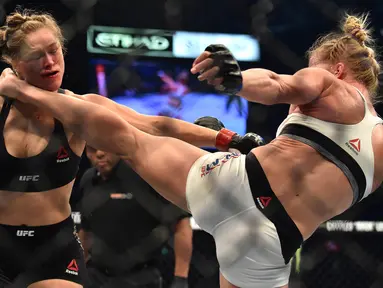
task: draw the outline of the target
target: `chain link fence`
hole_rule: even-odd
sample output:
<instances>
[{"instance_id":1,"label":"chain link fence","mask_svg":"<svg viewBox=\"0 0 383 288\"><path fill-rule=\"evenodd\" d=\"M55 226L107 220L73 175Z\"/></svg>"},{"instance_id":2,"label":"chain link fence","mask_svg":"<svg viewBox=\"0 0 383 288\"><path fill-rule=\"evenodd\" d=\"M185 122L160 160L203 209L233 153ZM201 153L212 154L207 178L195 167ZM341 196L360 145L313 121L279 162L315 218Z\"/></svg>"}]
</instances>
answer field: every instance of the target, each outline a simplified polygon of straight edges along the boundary
<instances>
[{"instance_id":1,"label":"chain link fence","mask_svg":"<svg viewBox=\"0 0 383 288\"><path fill-rule=\"evenodd\" d=\"M210 93L206 87L198 87L191 77L180 78L187 70L190 63L183 59L149 60L144 56L127 53L93 55L87 52L87 33L90 25L100 25L120 27L133 24L124 17L132 17L137 28L177 30L238 33L251 34L261 45L261 59L256 63L249 62L243 63L243 67L262 66L280 72L290 73L306 66L303 54L323 23L326 28L332 28L345 8L355 8L363 2L354 1L346 7L340 1L292 0L288 1L276 0L240 1L234 4L230 1L183 1L179 0L145 1L134 3L126 1L80 0L61 0L61 1L25 3L25 7L48 11L58 18L69 48L67 63L67 75L64 81L65 87L78 93L92 92L101 94L108 97L122 95L128 98L139 91L151 91L150 83L163 93L175 94L167 99L168 103L162 115L177 117L183 103L175 93L159 75L168 76L188 93L187 89L191 89L193 93ZM351 217L356 222L328 222L305 243L294 258L291 279L290 288L344 288L374 288L383 287L383 250L381 246L383 231L381 223L375 219L365 222L357 222L358 214ZM193 252L189 276L189 287L219 287L219 272L215 252L215 246L212 237L198 228L191 219L193 230ZM238 103L232 98L223 96L225 100L226 109L244 119L248 130L255 131L264 136L266 140L270 140L275 136L276 127L287 113L287 106L267 107ZM174 246L171 238L161 249L159 258L162 273L170 280L174 271ZM71 241L63 234L58 233L56 240L36 251L32 265L39 265L48 259L51 252L58 246L65 245L65 241ZM20 2L2 0L0 4L0 19L4 19ZM3 247L13 247L12 239L7 238L8 233L0 229L0 237ZM91 166L84 155L75 189L77 189L83 172ZM25 275L19 275L12 287L24 287ZM304 8L315 12L315 19L308 19L312 12L302 16L297 12ZM157 200L149 200L146 209L151 210L161 205ZM81 216L77 210L72 215L76 223L81 224ZM373 1L366 1L371 8L377 7ZM157 75L155 80L148 80L144 77L152 77L153 73ZM153 65L155 72L147 72ZM172 211L165 204L164 211ZM88 208L94 213L98 208ZM218 27L217 21L221 23L223 28ZM364 210L370 210L369 206L365 205ZM139 72L144 65L146 70ZM300 36L306 32L308 37ZM311 28L315 33L308 33Z\"/></svg>"}]
</instances>

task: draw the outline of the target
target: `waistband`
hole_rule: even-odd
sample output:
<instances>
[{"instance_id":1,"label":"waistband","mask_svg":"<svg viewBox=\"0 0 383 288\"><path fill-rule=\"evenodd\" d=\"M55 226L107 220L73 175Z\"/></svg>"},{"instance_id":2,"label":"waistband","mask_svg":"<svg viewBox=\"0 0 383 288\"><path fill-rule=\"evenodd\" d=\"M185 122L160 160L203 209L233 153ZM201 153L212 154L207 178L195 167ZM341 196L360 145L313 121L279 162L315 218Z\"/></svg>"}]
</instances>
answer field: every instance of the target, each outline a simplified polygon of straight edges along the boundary
<instances>
[{"instance_id":1,"label":"waistband","mask_svg":"<svg viewBox=\"0 0 383 288\"><path fill-rule=\"evenodd\" d=\"M245 165L253 198L258 209L275 225L281 244L282 254L287 265L296 251L301 245L303 241L303 238L299 230L286 211L272 190L260 163L254 154L250 152L246 157Z\"/></svg>"},{"instance_id":2,"label":"waistband","mask_svg":"<svg viewBox=\"0 0 383 288\"><path fill-rule=\"evenodd\" d=\"M30 244L28 246L40 245L48 241L54 237L60 232L60 234L64 234L72 236L75 230L74 222L71 216L62 221L54 224L49 225L37 226L30 226L24 225L16 226L4 224L0 224L0 236L3 240L7 239L12 240L18 242L26 242Z\"/></svg>"}]
</instances>

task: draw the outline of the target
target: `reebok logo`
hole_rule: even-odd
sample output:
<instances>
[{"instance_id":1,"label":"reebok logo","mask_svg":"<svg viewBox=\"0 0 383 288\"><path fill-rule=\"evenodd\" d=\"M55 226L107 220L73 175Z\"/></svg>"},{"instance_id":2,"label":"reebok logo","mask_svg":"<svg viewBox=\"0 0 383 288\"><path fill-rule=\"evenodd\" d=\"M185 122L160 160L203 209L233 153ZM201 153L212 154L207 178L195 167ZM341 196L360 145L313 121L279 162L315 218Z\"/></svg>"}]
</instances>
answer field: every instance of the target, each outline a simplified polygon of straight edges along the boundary
<instances>
[{"instance_id":1,"label":"reebok logo","mask_svg":"<svg viewBox=\"0 0 383 288\"><path fill-rule=\"evenodd\" d=\"M349 141L350 145L354 148L359 152L360 152L360 146L361 148L360 143L361 145L360 140L361 139L354 139Z\"/></svg>"},{"instance_id":2,"label":"reebok logo","mask_svg":"<svg viewBox=\"0 0 383 288\"><path fill-rule=\"evenodd\" d=\"M20 237L33 237L34 235L34 231L32 230L17 230L16 233L17 236Z\"/></svg>"},{"instance_id":3,"label":"reebok logo","mask_svg":"<svg viewBox=\"0 0 383 288\"><path fill-rule=\"evenodd\" d=\"M69 158L69 154L68 153L64 147L60 147L57 154L57 163L62 163L67 161L71 158Z\"/></svg>"},{"instance_id":4,"label":"reebok logo","mask_svg":"<svg viewBox=\"0 0 383 288\"><path fill-rule=\"evenodd\" d=\"M263 209L267 207L268 207L269 204L272 199L271 197L266 197L260 196L262 197L258 197L256 198L258 203L261 207Z\"/></svg>"},{"instance_id":5,"label":"reebok logo","mask_svg":"<svg viewBox=\"0 0 383 288\"><path fill-rule=\"evenodd\" d=\"M78 275L78 271L79 271L77 263L75 259L73 259L67 267L66 271L65 272L72 275L76 275L76 276Z\"/></svg>"},{"instance_id":6,"label":"reebok logo","mask_svg":"<svg viewBox=\"0 0 383 288\"><path fill-rule=\"evenodd\" d=\"M39 176L41 175L22 175L24 176L19 176L19 181L24 182L35 182L39 181Z\"/></svg>"},{"instance_id":7,"label":"reebok logo","mask_svg":"<svg viewBox=\"0 0 383 288\"><path fill-rule=\"evenodd\" d=\"M361 142L359 138L354 139L350 140L346 143L346 144L357 156L361 149Z\"/></svg>"}]
</instances>

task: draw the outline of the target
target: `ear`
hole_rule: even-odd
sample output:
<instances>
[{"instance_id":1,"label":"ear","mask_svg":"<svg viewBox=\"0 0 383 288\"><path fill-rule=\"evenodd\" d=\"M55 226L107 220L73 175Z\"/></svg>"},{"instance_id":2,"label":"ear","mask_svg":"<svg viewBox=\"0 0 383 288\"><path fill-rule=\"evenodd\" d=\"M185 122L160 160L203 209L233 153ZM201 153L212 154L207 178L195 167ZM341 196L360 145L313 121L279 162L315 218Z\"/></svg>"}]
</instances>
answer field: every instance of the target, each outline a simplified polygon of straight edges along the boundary
<instances>
[{"instance_id":1,"label":"ear","mask_svg":"<svg viewBox=\"0 0 383 288\"><path fill-rule=\"evenodd\" d=\"M332 69L333 74L339 79L344 79L346 76L345 66L344 63L340 62L337 63L331 67Z\"/></svg>"}]
</instances>

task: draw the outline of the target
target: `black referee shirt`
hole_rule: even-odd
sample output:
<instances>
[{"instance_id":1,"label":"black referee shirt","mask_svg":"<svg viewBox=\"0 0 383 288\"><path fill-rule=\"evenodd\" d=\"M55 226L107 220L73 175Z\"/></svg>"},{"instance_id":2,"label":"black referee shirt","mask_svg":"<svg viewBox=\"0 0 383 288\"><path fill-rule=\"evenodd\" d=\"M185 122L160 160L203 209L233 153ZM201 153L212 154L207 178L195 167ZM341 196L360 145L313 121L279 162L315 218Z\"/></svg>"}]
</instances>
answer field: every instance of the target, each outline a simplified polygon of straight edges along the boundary
<instances>
[{"instance_id":1,"label":"black referee shirt","mask_svg":"<svg viewBox=\"0 0 383 288\"><path fill-rule=\"evenodd\" d=\"M79 187L79 191L82 196L80 203L81 223L80 227L86 231L92 231L95 241L102 241L116 253L123 252L130 248L140 244L141 241L151 235L152 230L163 224L170 229L179 219L188 215L184 212L170 203L157 193L136 173L127 165L121 160L114 169L112 174L108 180L104 181L98 174L96 169L92 168L85 172L81 180Z\"/></svg>"}]
</instances>

